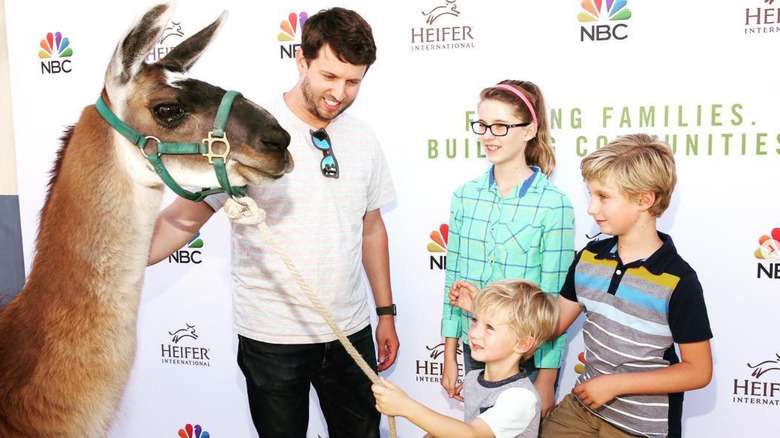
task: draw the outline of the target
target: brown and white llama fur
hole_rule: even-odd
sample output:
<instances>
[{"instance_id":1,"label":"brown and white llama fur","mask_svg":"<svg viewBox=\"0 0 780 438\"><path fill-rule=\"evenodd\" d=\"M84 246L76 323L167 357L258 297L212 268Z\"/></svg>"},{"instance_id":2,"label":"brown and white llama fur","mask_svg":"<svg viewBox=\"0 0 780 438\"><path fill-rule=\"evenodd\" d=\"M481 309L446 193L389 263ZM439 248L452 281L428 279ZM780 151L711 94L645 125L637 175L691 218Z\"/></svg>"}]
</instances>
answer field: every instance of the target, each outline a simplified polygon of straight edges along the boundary
<instances>
[{"instance_id":1,"label":"brown and white llama fur","mask_svg":"<svg viewBox=\"0 0 780 438\"><path fill-rule=\"evenodd\" d=\"M135 356L137 311L154 223L162 200L163 184L141 152L104 121L93 106L87 106L76 125L66 133L52 175L47 199L41 213L35 258L23 291L0 312L0 437L105 437L124 391ZM225 90L184 75L208 45L226 14L172 50L165 58L153 64L145 64L146 53L158 42L174 8L169 3L152 8L128 31L118 45L106 73L103 98L118 117L141 134L154 136L165 142L198 142L207 136ZM293 166L287 150L289 136L269 113L239 95L233 105L226 129L232 148L227 164L231 184L260 183L281 176ZM217 179L204 156L165 156L163 160L174 178L183 186L206 187L217 186ZM155 153L156 143L150 142L144 153Z\"/></svg>"}]
</instances>

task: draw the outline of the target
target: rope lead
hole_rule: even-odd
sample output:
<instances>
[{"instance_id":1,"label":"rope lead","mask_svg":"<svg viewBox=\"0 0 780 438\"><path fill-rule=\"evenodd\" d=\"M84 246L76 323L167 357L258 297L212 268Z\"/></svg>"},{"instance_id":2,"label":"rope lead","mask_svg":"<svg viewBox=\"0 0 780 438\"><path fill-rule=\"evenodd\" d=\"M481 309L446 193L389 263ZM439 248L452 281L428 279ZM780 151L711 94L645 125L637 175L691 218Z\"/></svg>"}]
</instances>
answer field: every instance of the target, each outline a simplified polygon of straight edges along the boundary
<instances>
[{"instance_id":1,"label":"rope lead","mask_svg":"<svg viewBox=\"0 0 780 438\"><path fill-rule=\"evenodd\" d=\"M330 314L319 299L310 289L286 253L276 240L265 222L266 215L264 210L260 209L254 200L248 197L234 197L227 199L224 209L230 220L243 225L256 225L283 261L288 270L312 304L323 317L345 349L368 378L375 384L384 385L376 374L358 352L335 322ZM395 417L388 416L388 425L391 438L396 438Z\"/></svg>"}]
</instances>

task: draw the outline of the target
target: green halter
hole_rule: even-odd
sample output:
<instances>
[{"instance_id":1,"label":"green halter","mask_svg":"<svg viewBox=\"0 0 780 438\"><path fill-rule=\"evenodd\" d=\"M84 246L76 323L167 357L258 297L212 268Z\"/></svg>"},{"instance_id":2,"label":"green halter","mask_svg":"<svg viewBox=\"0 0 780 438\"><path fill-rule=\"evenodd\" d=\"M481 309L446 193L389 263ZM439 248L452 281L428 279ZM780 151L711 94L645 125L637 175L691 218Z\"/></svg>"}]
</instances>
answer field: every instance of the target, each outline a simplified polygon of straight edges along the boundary
<instances>
[{"instance_id":1,"label":"green halter","mask_svg":"<svg viewBox=\"0 0 780 438\"><path fill-rule=\"evenodd\" d=\"M225 192L231 196L245 196L247 192L247 186L236 187L230 185L226 170L226 160L230 150L230 145L226 136L225 127L234 99L241 94L236 91L227 91L222 99L215 118L212 131L208 132L208 138L203 139L201 143L174 143L162 142L154 136L143 136L121 121L108 107L101 96L96 103L97 112L115 129L132 143L139 147L143 155L147 158L163 181L173 192L186 199L197 202L201 201L210 195ZM214 169L221 188L205 189L198 192L189 192L175 182L161 160L161 155L201 155L207 157ZM144 150L146 145L149 140L157 141L157 154L147 155ZM213 143L223 143L226 150L222 153L215 153L213 149Z\"/></svg>"}]
</instances>

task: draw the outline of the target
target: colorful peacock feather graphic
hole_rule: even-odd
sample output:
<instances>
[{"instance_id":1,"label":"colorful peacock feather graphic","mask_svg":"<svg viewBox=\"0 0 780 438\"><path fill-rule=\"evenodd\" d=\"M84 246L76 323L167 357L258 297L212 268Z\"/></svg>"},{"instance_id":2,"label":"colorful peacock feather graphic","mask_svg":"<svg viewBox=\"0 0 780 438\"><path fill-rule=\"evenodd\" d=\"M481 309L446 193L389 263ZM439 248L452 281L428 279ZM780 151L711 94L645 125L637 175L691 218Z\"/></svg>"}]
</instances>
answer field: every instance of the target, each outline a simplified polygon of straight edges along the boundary
<instances>
[{"instance_id":1,"label":"colorful peacock feather graphic","mask_svg":"<svg viewBox=\"0 0 780 438\"><path fill-rule=\"evenodd\" d=\"M188 243L187 248L195 248L193 249L201 248L205 245L204 244L203 240L199 238L201 233L199 231Z\"/></svg>"},{"instance_id":2,"label":"colorful peacock feather graphic","mask_svg":"<svg viewBox=\"0 0 780 438\"><path fill-rule=\"evenodd\" d=\"M583 0L581 4L583 10L578 14L577 18L579 22L588 22L599 21L604 14L609 21L626 20L631 17L631 12L627 7L627 0Z\"/></svg>"},{"instance_id":3,"label":"colorful peacock feather graphic","mask_svg":"<svg viewBox=\"0 0 780 438\"><path fill-rule=\"evenodd\" d=\"M305 12L301 12L298 14L290 12L288 16L288 19L281 22L280 28L281 30L278 34L277 38L279 42L293 41L300 28L302 28L309 15Z\"/></svg>"},{"instance_id":4,"label":"colorful peacock feather graphic","mask_svg":"<svg viewBox=\"0 0 780 438\"><path fill-rule=\"evenodd\" d=\"M585 368L584 364L586 363L585 356L584 352L580 352L578 355L578 359L580 363L575 364L574 369L574 370L577 374L581 374L584 372Z\"/></svg>"},{"instance_id":5,"label":"colorful peacock feather graphic","mask_svg":"<svg viewBox=\"0 0 780 438\"><path fill-rule=\"evenodd\" d=\"M178 437L183 438L210 438L209 432L203 430L203 428L199 425L195 425L187 424L184 429L179 429L178 433Z\"/></svg>"},{"instance_id":6,"label":"colorful peacock feather graphic","mask_svg":"<svg viewBox=\"0 0 780 438\"><path fill-rule=\"evenodd\" d=\"M448 224L441 224L438 230L435 230L430 233L431 242L428 243L427 248L429 252L446 252L447 245L448 241Z\"/></svg>"},{"instance_id":7,"label":"colorful peacock feather graphic","mask_svg":"<svg viewBox=\"0 0 780 438\"><path fill-rule=\"evenodd\" d=\"M767 235L762 235L759 239L759 247L754 251L754 255L757 259L766 260L776 260L780 259L780 228L775 228Z\"/></svg>"},{"instance_id":8,"label":"colorful peacock feather graphic","mask_svg":"<svg viewBox=\"0 0 780 438\"><path fill-rule=\"evenodd\" d=\"M46 37L40 41L40 47L43 49L38 52L38 57L43 59L57 57L68 57L72 56L73 52L72 48L70 46L70 42L67 37L63 37L61 32L53 33L49 32Z\"/></svg>"}]
</instances>

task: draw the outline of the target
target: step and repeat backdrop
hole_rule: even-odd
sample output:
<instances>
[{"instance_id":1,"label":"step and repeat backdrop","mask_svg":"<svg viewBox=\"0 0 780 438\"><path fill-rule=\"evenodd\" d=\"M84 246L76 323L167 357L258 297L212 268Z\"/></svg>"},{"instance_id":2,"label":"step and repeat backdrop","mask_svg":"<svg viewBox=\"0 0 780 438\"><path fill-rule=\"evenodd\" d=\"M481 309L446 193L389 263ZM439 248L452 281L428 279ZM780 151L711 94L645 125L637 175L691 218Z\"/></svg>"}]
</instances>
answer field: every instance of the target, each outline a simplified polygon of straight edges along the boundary
<instances>
[{"instance_id":1,"label":"step and repeat backdrop","mask_svg":"<svg viewBox=\"0 0 780 438\"><path fill-rule=\"evenodd\" d=\"M298 79L292 58L300 42L301 23L321 9L337 5L355 9L373 25L379 58L366 77L356 103L349 111L372 125L384 148L398 194L398 202L383 211L390 239L392 281L401 347L396 364L385 375L417 399L443 413L461 418L463 406L447 399L440 386L443 346L439 332L450 198L454 188L488 169L477 138L469 131L480 89L508 78L537 82L546 95L558 165L553 182L567 193L576 211L576 245L580 249L598 229L586 212L588 197L578 169L581 158L619 135L645 131L667 141L675 151L680 179L670 209L659 222L659 229L672 235L681 254L697 271L705 291L713 331L714 377L709 387L686 394L684 428L686 437L774 436L780 425L780 338L777 334L777 312L780 307L780 204L777 192L780 163L780 0L693 1L589 0L529 1L426 0L385 2L299 0L283 2L181 1L165 33L147 60L152 63L226 10L231 14L219 35L193 71L193 76L241 93L261 103L290 89ZM248 412L243 377L235 364L236 340L232 331L229 226L224 214L217 214L192 242L147 272L138 322L138 350L130 383L110 436L115 437L249 437L256 436ZM106 65L125 28L152 3L90 1L5 1L25 266L31 266L39 212L62 132L100 93ZM578 324L571 332L558 398L570 391L581 367L582 339ZM327 437L327 429L312 396L309 437ZM419 437L423 431L399 418L399 437Z\"/></svg>"}]
</instances>

